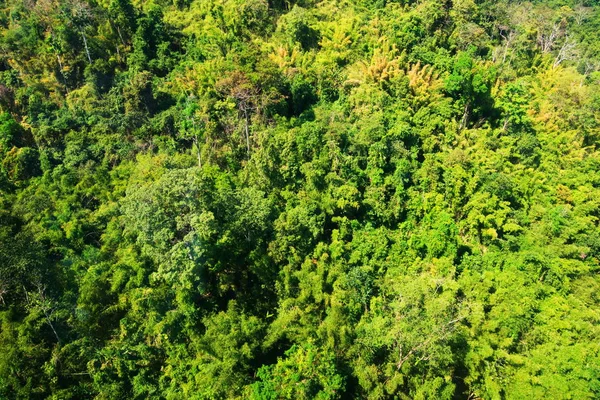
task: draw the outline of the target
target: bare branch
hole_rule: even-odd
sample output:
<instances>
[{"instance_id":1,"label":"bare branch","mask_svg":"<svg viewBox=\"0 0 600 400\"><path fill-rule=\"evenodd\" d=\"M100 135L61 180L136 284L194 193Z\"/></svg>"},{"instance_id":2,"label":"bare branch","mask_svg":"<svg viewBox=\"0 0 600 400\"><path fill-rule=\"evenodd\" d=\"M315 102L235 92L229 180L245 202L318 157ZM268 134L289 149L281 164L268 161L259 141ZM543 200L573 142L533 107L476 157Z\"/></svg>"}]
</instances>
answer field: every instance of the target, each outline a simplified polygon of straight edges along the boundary
<instances>
[{"instance_id":1,"label":"bare branch","mask_svg":"<svg viewBox=\"0 0 600 400\"><path fill-rule=\"evenodd\" d=\"M577 47L575 42L573 41L567 36L556 57L553 65L553 69L557 67L564 61L573 59L576 55L576 51Z\"/></svg>"}]
</instances>

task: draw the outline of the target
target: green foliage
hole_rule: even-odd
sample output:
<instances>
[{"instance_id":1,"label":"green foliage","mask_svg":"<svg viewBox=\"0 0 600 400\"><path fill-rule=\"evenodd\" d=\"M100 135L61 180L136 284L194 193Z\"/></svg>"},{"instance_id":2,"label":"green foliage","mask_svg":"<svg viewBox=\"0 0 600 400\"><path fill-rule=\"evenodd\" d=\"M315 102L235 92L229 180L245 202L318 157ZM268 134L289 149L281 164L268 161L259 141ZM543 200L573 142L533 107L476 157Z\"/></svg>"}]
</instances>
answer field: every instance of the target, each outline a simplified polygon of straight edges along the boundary
<instances>
[{"instance_id":1,"label":"green foliage","mask_svg":"<svg viewBox=\"0 0 600 400\"><path fill-rule=\"evenodd\" d=\"M254 384L251 399L333 399L340 398L344 385L343 377L336 371L335 358L332 354L322 354L310 344L306 349L294 347L285 352L286 359L281 359L273 366L262 366L257 373L260 381Z\"/></svg>"},{"instance_id":2,"label":"green foliage","mask_svg":"<svg viewBox=\"0 0 600 400\"><path fill-rule=\"evenodd\" d=\"M7 0L0 11L0 399L133 399L453 399L600 398L600 191L600 39L600 6L594 1L533 2L448 0L401 1L129 0Z\"/></svg>"}]
</instances>

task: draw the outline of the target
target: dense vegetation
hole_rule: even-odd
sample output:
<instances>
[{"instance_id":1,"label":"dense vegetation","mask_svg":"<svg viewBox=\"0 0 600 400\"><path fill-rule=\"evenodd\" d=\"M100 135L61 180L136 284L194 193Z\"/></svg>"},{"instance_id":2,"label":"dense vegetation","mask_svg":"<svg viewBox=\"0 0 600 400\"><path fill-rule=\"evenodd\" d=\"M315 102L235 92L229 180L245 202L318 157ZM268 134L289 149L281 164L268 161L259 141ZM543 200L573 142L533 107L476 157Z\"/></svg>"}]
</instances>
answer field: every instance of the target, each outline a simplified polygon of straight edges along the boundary
<instances>
[{"instance_id":1,"label":"dense vegetation","mask_svg":"<svg viewBox=\"0 0 600 400\"><path fill-rule=\"evenodd\" d=\"M480 0L153 0L0 0L0 398L109 399L135 398L372 399L599 399L600 395L600 4L595 0L510 1Z\"/></svg>"}]
</instances>

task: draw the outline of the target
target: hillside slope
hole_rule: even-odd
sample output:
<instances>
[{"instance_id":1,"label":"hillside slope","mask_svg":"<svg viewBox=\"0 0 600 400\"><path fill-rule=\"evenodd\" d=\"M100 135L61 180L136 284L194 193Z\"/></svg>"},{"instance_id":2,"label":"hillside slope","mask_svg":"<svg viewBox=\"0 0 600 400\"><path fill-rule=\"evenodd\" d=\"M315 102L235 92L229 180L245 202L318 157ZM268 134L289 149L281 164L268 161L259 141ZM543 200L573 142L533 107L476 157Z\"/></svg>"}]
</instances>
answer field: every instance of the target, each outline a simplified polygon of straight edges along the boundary
<instances>
[{"instance_id":1,"label":"hillside slope","mask_svg":"<svg viewBox=\"0 0 600 400\"><path fill-rule=\"evenodd\" d=\"M600 397L600 6L597 1L422 0L418 1L357 0L292 1L268 0L2 0L0 8L0 397L10 399L351 399L591 399Z\"/></svg>"}]
</instances>

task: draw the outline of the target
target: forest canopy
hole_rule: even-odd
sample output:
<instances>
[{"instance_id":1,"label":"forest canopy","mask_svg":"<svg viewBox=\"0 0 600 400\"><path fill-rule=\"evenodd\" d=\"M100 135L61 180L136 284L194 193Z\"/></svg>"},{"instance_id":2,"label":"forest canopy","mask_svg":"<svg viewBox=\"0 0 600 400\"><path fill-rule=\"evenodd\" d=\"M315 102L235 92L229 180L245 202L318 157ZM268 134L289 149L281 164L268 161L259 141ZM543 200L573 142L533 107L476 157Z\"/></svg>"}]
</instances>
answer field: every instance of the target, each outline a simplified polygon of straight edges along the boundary
<instances>
[{"instance_id":1,"label":"forest canopy","mask_svg":"<svg viewBox=\"0 0 600 400\"><path fill-rule=\"evenodd\" d=\"M600 3L595 0L511 1L507 0L0 0L0 399L600 399Z\"/></svg>"}]
</instances>

